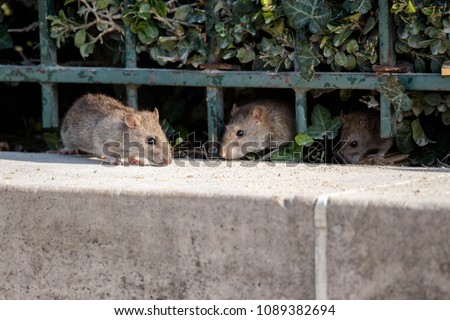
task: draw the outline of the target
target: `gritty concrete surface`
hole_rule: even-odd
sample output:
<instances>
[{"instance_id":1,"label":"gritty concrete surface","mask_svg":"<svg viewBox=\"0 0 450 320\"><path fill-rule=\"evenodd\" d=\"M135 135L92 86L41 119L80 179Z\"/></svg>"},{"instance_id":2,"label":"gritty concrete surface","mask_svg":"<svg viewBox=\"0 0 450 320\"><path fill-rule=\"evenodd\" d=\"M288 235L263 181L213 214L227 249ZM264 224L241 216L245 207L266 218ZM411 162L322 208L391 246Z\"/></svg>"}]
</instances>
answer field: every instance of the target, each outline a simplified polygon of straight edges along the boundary
<instances>
[{"instance_id":1,"label":"gritty concrete surface","mask_svg":"<svg viewBox=\"0 0 450 320\"><path fill-rule=\"evenodd\" d=\"M315 299L317 280L326 282L329 298L374 299L450 299L450 170L441 168L404 168L365 166L336 166L272 163L209 161L176 161L168 167L115 166L103 165L99 159L85 157L4 152L0 156L0 298L9 299ZM315 252L325 249L316 244L314 214L317 197L328 198L327 208L326 277L318 279Z\"/></svg>"}]
</instances>

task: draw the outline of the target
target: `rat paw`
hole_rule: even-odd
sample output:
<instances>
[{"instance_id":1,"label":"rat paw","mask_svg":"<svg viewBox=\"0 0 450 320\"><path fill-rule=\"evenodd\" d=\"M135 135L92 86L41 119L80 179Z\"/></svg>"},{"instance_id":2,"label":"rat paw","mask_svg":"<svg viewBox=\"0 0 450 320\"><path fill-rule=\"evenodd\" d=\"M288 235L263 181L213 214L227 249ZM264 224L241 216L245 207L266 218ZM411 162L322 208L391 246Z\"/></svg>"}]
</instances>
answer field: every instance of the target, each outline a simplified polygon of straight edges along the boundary
<instances>
[{"instance_id":1,"label":"rat paw","mask_svg":"<svg viewBox=\"0 0 450 320\"><path fill-rule=\"evenodd\" d=\"M136 165L145 165L145 162L138 159L130 159L129 162L129 164Z\"/></svg>"}]
</instances>

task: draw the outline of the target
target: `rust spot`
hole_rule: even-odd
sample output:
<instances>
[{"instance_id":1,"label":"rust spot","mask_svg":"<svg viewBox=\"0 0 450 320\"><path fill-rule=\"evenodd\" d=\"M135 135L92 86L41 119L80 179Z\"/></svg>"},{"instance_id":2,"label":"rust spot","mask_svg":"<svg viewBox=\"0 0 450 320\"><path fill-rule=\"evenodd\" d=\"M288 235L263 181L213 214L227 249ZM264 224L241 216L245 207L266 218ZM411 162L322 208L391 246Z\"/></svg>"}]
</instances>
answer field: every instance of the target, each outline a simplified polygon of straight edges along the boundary
<instances>
[{"instance_id":1,"label":"rust spot","mask_svg":"<svg viewBox=\"0 0 450 320\"><path fill-rule=\"evenodd\" d=\"M409 66L405 65L394 66L386 65L373 65L372 67L372 71L379 73L406 73L411 72Z\"/></svg>"}]
</instances>

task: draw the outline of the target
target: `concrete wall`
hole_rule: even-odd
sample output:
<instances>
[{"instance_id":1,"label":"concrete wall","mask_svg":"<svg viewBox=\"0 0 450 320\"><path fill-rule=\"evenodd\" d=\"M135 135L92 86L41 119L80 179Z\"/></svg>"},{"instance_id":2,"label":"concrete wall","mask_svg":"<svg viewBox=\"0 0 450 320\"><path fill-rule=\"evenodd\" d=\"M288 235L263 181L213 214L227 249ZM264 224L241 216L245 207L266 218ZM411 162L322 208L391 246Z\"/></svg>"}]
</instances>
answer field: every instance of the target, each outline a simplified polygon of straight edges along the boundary
<instances>
[{"instance_id":1,"label":"concrete wall","mask_svg":"<svg viewBox=\"0 0 450 320\"><path fill-rule=\"evenodd\" d=\"M173 165L164 168L101 166L98 161L85 158L43 154L0 153L0 299L316 299L450 299L450 171L446 169L422 169L336 166L269 166L263 163L220 164L212 167L204 163Z\"/></svg>"}]
</instances>

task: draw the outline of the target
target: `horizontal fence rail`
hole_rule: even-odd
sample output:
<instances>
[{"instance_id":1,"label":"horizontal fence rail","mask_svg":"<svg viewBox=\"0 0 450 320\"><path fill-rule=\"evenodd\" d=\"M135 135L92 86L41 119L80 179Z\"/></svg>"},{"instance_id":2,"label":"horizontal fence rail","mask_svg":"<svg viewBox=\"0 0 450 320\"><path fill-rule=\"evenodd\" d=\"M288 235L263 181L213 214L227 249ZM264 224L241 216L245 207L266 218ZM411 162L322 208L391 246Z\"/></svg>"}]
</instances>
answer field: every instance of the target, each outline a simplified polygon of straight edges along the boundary
<instances>
[{"instance_id":1,"label":"horizontal fence rail","mask_svg":"<svg viewBox=\"0 0 450 320\"><path fill-rule=\"evenodd\" d=\"M64 67L58 66L14 66L0 65L0 77L2 82L18 82L61 83L82 83L138 85L165 86L220 87L286 88L295 89L346 89L377 90L388 75L397 76L403 84L407 90L444 91L450 90L450 80L438 74L422 73L412 73L408 74L402 73L369 73L353 72L331 73L317 72L313 80L309 81L304 80L298 72L232 71L213 71L209 70L201 71L161 69L129 68Z\"/></svg>"}]
</instances>

